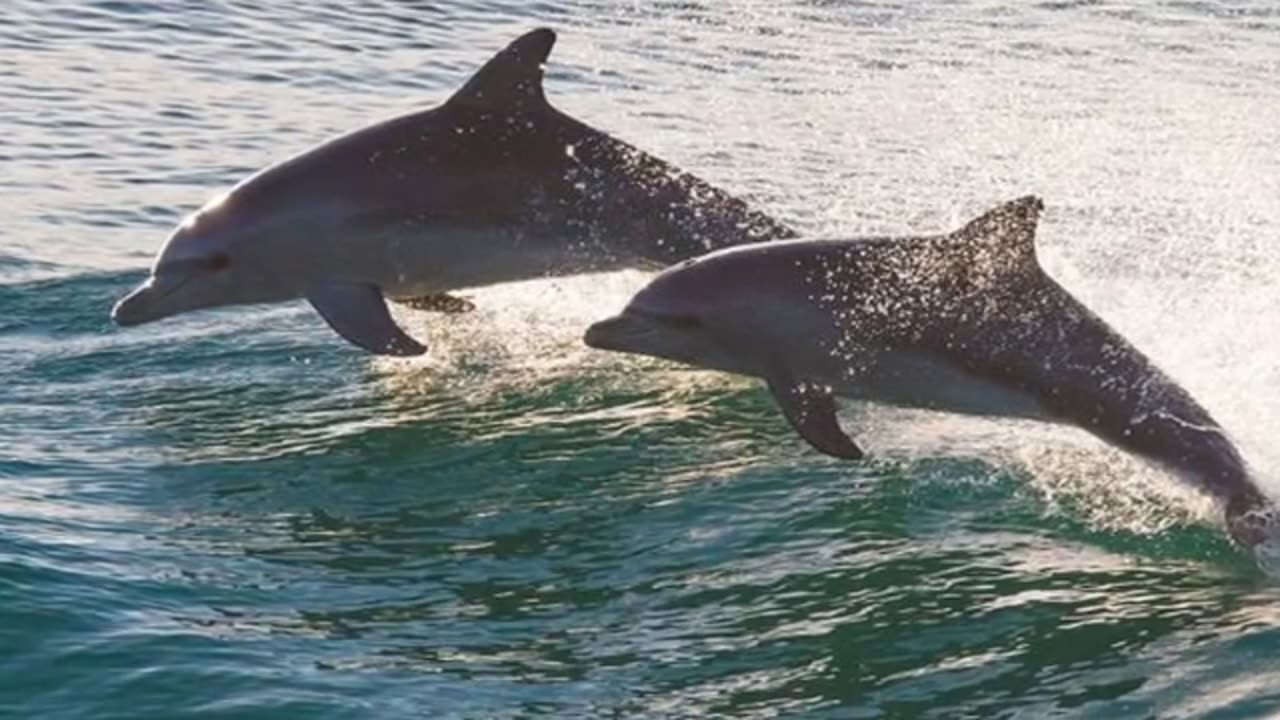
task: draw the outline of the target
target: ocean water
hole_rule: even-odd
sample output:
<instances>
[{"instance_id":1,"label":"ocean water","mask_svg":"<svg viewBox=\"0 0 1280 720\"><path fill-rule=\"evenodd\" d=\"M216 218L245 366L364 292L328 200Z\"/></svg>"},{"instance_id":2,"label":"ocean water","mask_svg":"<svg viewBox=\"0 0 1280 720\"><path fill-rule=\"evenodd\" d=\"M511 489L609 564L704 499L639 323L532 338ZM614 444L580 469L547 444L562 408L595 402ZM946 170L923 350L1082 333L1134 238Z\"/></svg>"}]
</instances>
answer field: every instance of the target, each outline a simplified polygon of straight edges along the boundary
<instances>
[{"instance_id":1,"label":"ocean water","mask_svg":"<svg viewBox=\"0 0 1280 720\"><path fill-rule=\"evenodd\" d=\"M442 100L497 48L535 25L559 30L546 85L556 106L723 186L814 235L941 232L1006 199L1037 192L1048 203L1038 242L1047 269L1193 391L1233 433L1272 492L1280 491L1280 283L1280 9L1272 2L831 2L818 0L341 2L6 0L0 8L0 546L0 718L765 718L1256 718L1280 711L1280 586L1225 540L1215 509L1175 481L1071 429L847 406L842 417L874 458L842 464L807 450L757 383L587 350L578 340L584 325L615 310L646 278L638 272L504 286L470 293L480 309L461 318L405 313L400 319L433 348L424 360L373 360L339 340L302 303L197 313L125 331L109 324L110 304L138 281L172 224L247 173L341 131Z\"/></svg>"}]
</instances>

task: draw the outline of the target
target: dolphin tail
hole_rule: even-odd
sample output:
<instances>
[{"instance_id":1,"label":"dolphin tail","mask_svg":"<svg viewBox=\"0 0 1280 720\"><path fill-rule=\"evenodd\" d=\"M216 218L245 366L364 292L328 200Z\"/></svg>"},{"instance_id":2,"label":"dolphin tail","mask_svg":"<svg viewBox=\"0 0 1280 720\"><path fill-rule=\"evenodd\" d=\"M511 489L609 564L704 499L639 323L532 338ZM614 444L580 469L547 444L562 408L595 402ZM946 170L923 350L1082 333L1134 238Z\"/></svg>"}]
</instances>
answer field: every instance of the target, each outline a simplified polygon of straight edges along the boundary
<instances>
[{"instance_id":1,"label":"dolphin tail","mask_svg":"<svg viewBox=\"0 0 1280 720\"><path fill-rule=\"evenodd\" d=\"M1225 519L1228 533L1234 542L1251 552L1258 567L1271 578L1280 578L1280 509L1259 494L1255 496L1236 498L1226 504Z\"/></svg>"},{"instance_id":2,"label":"dolphin tail","mask_svg":"<svg viewBox=\"0 0 1280 720\"><path fill-rule=\"evenodd\" d=\"M1274 504L1257 491L1249 491L1238 495L1228 500L1225 506L1225 517L1228 533L1237 543L1245 547L1254 547L1274 536L1280 523L1280 513Z\"/></svg>"}]
</instances>

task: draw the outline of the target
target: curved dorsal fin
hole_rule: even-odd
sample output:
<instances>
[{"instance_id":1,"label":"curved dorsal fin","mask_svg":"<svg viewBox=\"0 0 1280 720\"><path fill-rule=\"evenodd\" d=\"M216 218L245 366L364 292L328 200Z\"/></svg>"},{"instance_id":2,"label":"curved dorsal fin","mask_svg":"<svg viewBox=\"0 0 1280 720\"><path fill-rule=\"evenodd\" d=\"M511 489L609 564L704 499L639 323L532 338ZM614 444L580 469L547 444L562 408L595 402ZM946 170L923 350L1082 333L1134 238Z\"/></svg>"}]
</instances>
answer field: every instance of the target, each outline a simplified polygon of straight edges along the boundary
<instances>
[{"instance_id":1,"label":"curved dorsal fin","mask_svg":"<svg viewBox=\"0 0 1280 720\"><path fill-rule=\"evenodd\" d=\"M544 27L524 34L499 52L477 71L449 101L484 107L495 107L521 106L531 103L546 103L542 85L544 64L548 58L556 39L555 32Z\"/></svg>"},{"instance_id":2,"label":"curved dorsal fin","mask_svg":"<svg viewBox=\"0 0 1280 720\"><path fill-rule=\"evenodd\" d=\"M1044 208L1042 200L1036 196L1025 196L994 208L968 223L953 235L957 240L974 245L980 254L992 260L1000 260L995 265L1012 268L1038 265L1035 252L1035 234L1040 214Z\"/></svg>"}]
</instances>

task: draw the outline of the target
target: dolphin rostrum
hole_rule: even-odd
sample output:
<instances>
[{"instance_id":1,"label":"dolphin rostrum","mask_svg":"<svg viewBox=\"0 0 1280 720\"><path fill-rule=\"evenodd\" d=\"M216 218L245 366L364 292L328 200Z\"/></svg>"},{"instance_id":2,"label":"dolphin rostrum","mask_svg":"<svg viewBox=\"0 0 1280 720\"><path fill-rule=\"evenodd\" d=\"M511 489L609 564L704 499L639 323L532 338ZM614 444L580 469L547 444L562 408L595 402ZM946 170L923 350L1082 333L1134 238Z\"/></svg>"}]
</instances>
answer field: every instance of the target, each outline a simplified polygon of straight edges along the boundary
<instances>
[{"instance_id":1,"label":"dolphin rostrum","mask_svg":"<svg viewBox=\"0 0 1280 720\"><path fill-rule=\"evenodd\" d=\"M251 176L185 219L162 247L147 280L115 306L112 317L121 325L133 325L200 308L306 298L338 334L372 353L418 355L426 349L400 329L390 317L385 298L447 312L465 311L470 305L448 291L517 280L630 267L662 266L723 246L793 236L787 227L705 182L550 107L543 93L543 68L556 38L550 29L527 32L495 56L443 105L382 122L338 137Z\"/></svg>"},{"instance_id":2,"label":"dolphin rostrum","mask_svg":"<svg viewBox=\"0 0 1280 720\"><path fill-rule=\"evenodd\" d=\"M1247 547L1264 541L1275 518L1271 504L1253 481L1246 463L1218 423L1188 393L1044 272L1035 255L1034 237L1042 202L1027 196L993 210L952 233L927 237L779 242L730 248L682 263L660 274L633 297L621 315L591 325L583 339L592 347L655 356L701 367L763 378L792 427L815 449L840 458L860 459L863 450L838 426L835 395L907 407L980 415L1022 417L1077 425L1112 445L1172 470L1223 503L1230 536Z\"/></svg>"}]
</instances>

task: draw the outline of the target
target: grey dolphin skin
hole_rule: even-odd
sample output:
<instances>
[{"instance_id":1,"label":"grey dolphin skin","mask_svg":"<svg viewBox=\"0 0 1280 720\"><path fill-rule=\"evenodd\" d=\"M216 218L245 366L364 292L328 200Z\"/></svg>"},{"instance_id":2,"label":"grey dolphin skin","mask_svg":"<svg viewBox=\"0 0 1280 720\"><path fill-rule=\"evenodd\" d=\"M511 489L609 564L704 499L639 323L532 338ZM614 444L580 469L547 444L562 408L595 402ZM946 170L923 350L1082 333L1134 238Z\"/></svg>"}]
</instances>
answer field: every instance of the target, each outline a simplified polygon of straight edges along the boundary
<instances>
[{"instance_id":1,"label":"grey dolphin skin","mask_svg":"<svg viewBox=\"0 0 1280 720\"><path fill-rule=\"evenodd\" d=\"M952 233L927 237L778 242L727 249L673 266L636 294L620 315L589 327L584 341L592 347L660 357L701 367L763 378L792 426L817 450L841 458L860 459L863 450L838 427L834 395L904 406L969 414L1023 417L1077 425L1112 445L1169 469L1216 497L1224 506L1229 534L1248 547L1266 540L1275 517L1271 504L1251 479L1249 468L1217 422L1182 388L1045 273L1035 257L1034 234L1043 203L1028 196L999 207Z\"/></svg>"},{"instance_id":2,"label":"grey dolphin skin","mask_svg":"<svg viewBox=\"0 0 1280 720\"><path fill-rule=\"evenodd\" d=\"M553 31L541 28L520 37L495 56L443 105L389 120L336 138L251 176L186 219L165 242L146 281L116 305L112 316L121 326L135 325L203 307L307 299L338 334L372 353L413 356L426 350L392 321L385 298L451 313L468 309L467 301L447 295L452 290L532 278L634 267L658 267L727 245L791 237L792 230L709 184L552 108L543 94L543 67L556 40Z\"/></svg>"}]
</instances>

